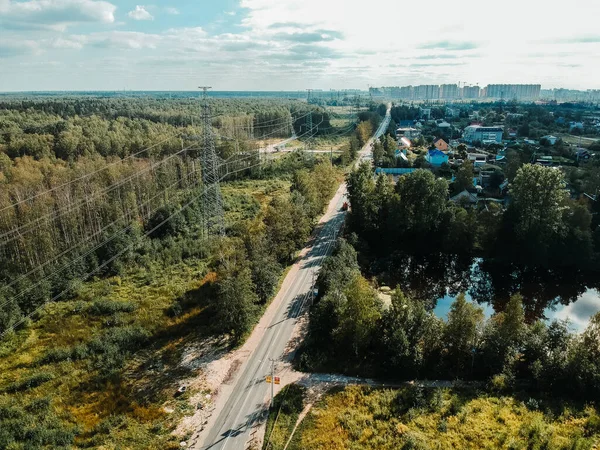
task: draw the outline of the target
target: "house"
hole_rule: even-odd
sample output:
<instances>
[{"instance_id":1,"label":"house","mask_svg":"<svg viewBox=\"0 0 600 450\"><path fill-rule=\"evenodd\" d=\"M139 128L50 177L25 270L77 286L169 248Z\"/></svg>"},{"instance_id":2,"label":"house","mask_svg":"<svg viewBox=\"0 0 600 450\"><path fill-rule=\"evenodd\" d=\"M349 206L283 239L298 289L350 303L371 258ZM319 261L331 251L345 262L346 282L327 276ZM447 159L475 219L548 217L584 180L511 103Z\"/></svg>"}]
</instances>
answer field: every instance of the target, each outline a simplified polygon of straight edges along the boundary
<instances>
[{"instance_id":1,"label":"house","mask_svg":"<svg viewBox=\"0 0 600 450\"><path fill-rule=\"evenodd\" d=\"M448 145L443 138L439 138L435 140L434 139L433 145L439 150L443 152L449 151L448 150L449 146Z\"/></svg>"},{"instance_id":2,"label":"house","mask_svg":"<svg viewBox=\"0 0 600 450\"><path fill-rule=\"evenodd\" d=\"M486 164L487 162L487 156L486 154L474 153L468 153L468 159L473 162L474 167L480 167Z\"/></svg>"},{"instance_id":3,"label":"house","mask_svg":"<svg viewBox=\"0 0 600 450\"><path fill-rule=\"evenodd\" d=\"M421 133L418 129L410 127L401 127L396 130L396 135L399 136L403 136L409 139L415 139L419 137Z\"/></svg>"},{"instance_id":4,"label":"house","mask_svg":"<svg viewBox=\"0 0 600 450\"><path fill-rule=\"evenodd\" d=\"M451 124L445 121L441 121L437 123L437 127L443 129L449 129L451 126Z\"/></svg>"},{"instance_id":5,"label":"house","mask_svg":"<svg viewBox=\"0 0 600 450\"><path fill-rule=\"evenodd\" d=\"M450 202L451 201L455 203L463 205L468 204L476 204L478 201L477 195L474 194L465 189L461 192L450 198Z\"/></svg>"},{"instance_id":6,"label":"house","mask_svg":"<svg viewBox=\"0 0 600 450\"><path fill-rule=\"evenodd\" d=\"M516 138L517 136L517 130L512 128L508 130L508 134L507 132L509 138Z\"/></svg>"},{"instance_id":7,"label":"house","mask_svg":"<svg viewBox=\"0 0 600 450\"><path fill-rule=\"evenodd\" d=\"M569 124L569 132L571 132L575 129L582 130L584 129L584 126L582 122L578 122L572 121Z\"/></svg>"},{"instance_id":8,"label":"house","mask_svg":"<svg viewBox=\"0 0 600 450\"><path fill-rule=\"evenodd\" d=\"M550 145L555 145L555 144L558 139L558 138L552 135L547 135L545 136L544 136L540 139L544 139L548 141Z\"/></svg>"},{"instance_id":9,"label":"house","mask_svg":"<svg viewBox=\"0 0 600 450\"><path fill-rule=\"evenodd\" d=\"M463 139L468 143L480 142L485 144L494 143L501 143L503 136L503 129L500 127L486 127L478 125L471 125L466 127L463 133Z\"/></svg>"},{"instance_id":10,"label":"house","mask_svg":"<svg viewBox=\"0 0 600 450\"><path fill-rule=\"evenodd\" d=\"M576 151L576 157L578 161L588 161L591 157L592 156L587 149L581 148L577 148Z\"/></svg>"},{"instance_id":11,"label":"house","mask_svg":"<svg viewBox=\"0 0 600 450\"><path fill-rule=\"evenodd\" d=\"M438 167L445 163L448 163L448 155L437 149L430 149L425 157L426 161L430 163L433 167Z\"/></svg>"},{"instance_id":12,"label":"house","mask_svg":"<svg viewBox=\"0 0 600 450\"><path fill-rule=\"evenodd\" d=\"M399 143L398 143L400 148L410 148L411 146L411 142L407 137L403 136L399 139Z\"/></svg>"}]
</instances>

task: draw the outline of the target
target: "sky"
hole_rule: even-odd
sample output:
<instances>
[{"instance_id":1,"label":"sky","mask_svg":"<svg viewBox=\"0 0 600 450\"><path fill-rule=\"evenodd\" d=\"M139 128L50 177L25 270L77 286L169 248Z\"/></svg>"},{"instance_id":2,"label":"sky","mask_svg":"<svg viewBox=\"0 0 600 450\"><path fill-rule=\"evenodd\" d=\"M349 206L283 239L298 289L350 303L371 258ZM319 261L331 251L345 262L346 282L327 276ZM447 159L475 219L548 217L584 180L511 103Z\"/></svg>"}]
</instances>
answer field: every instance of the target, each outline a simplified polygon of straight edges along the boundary
<instances>
[{"instance_id":1,"label":"sky","mask_svg":"<svg viewBox=\"0 0 600 450\"><path fill-rule=\"evenodd\" d=\"M349 1L343 0L153 0L149 3L125 0L0 0L0 91L67 90L196 90L199 85L210 85L216 90L264 90L341 89L424 84L461 83L484 85L498 83L539 83L545 88L600 89L600 29L597 24L600 11L600 0L570 0L566 2L530 0L506 0L494 3L471 0L430 0L413 2L392 0Z\"/></svg>"}]
</instances>

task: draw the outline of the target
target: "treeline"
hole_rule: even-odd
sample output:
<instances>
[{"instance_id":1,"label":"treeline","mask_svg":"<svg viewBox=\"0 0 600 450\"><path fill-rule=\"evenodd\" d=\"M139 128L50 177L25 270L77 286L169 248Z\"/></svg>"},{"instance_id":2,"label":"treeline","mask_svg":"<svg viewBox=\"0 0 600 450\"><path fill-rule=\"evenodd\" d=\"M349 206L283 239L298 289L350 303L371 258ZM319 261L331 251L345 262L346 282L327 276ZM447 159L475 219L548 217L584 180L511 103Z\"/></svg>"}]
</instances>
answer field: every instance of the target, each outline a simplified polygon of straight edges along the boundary
<instances>
[{"instance_id":1,"label":"treeline","mask_svg":"<svg viewBox=\"0 0 600 450\"><path fill-rule=\"evenodd\" d=\"M349 175L347 180L351 207L350 226L376 255L390 254L396 250L424 254L442 251L467 256L478 255L502 262L532 267L558 267L590 269L597 266L600 249L600 231L598 224L585 204L570 199L560 170L527 164L519 168L510 187L511 201L506 210L493 202L482 208L469 207L467 202L448 202L448 183L445 179L437 178L428 170L418 170L400 178L395 186L384 174L375 179L369 166L363 165Z\"/></svg>"},{"instance_id":2,"label":"treeline","mask_svg":"<svg viewBox=\"0 0 600 450\"><path fill-rule=\"evenodd\" d=\"M12 159L29 155L35 159L52 158L73 161L82 156L114 156L125 157L152 146L145 156L170 155L182 147L182 141L201 134L200 105L196 99L192 105L188 101L150 100L81 99L59 98L54 100L29 100L0 102L0 155L5 154ZM255 102L246 102L239 100L210 100L214 104L212 124L217 135L240 140L290 137L294 131L298 135L324 134L331 128L328 113L320 108L300 102L287 103L275 100ZM313 113L313 130L309 129L307 122L309 110Z\"/></svg>"},{"instance_id":3,"label":"treeline","mask_svg":"<svg viewBox=\"0 0 600 450\"><path fill-rule=\"evenodd\" d=\"M571 334L564 322L554 322L549 325L542 321L526 324L520 295L512 296L504 311L485 320L482 309L466 300L464 294L459 295L450 308L447 321L437 318L426 309L425 302L405 296L399 288L391 292L391 301L386 305L360 273L354 248L344 240L340 240L332 256L326 259L318 279L319 297L311 310L308 336L299 358L302 370L334 370L354 375L377 376L392 380L429 379L459 379L488 381L492 388L502 391L524 387L589 400L600 398L600 313L593 317L587 329L580 335Z\"/></svg>"}]
</instances>

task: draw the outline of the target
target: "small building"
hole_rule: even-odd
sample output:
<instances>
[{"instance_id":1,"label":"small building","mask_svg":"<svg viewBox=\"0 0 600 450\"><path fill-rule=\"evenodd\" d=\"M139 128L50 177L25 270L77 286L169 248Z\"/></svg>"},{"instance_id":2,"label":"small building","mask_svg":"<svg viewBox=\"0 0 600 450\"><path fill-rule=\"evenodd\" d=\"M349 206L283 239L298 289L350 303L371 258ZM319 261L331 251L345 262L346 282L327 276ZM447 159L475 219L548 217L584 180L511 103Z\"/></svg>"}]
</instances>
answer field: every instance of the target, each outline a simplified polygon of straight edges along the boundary
<instances>
[{"instance_id":1,"label":"small building","mask_svg":"<svg viewBox=\"0 0 600 450\"><path fill-rule=\"evenodd\" d=\"M577 148L576 151L576 157L578 161L588 161L591 157L592 156L587 149L583 148Z\"/></svg>"},{"instance_id":2,"label":"small building","mask_svg":"<svg viewBox=\"0 0 600 450\"><path fill-rule=\"evenodd\" d=\"M403 136L409 139L415 139L419 137L421 133L418 129L411 127L401 127L396 130L396 135L399 136Z\"/></svg>"},{"instance_id":3,"label":"small building","mask_svg":"<svg viewBox=\"0 0 600 450\"><path fill-rule=\"evenodd\" d=\"M437 127L443 129L449 129L451 126L451 124L445 121L441 121L437 123Z\"/></svg>"},{"instance_id":4,"label":"small building","mask_svg":"<svg viewBox=\"0 0 600 450\"><path fill-rule=\"evenodd\" d=\"M478 197L474 194L465 189L461 192L450 198L450 201L461 205L470 204L476 204L478 201Z\"/></svg>"},{"instance_id":5,"label":"small building","mask_svg":"<svg viewBox=\"0 0 600 450\"><path fill-rule=\"evenodd\" d=\"M480 167L486 164L487 162L487 156L486 154L474 153L468 153L468 159L473 162L474 167Z\"/></svg>"},{"instance_id":6,"label":"small building","mask_svg":"<svg viewBox=\"0 0 600 450\"><path fill-rule=\"evenodd\" d=\"M438 167L445 163L448 163L449 158L448 155L437 149L430 149L425 157L426 161L430 163L433 167Z\"/></svg>"},{"instance_id":7,"label":"small building","mask_svg":"<svg viewBox=\"0 0 600 450\"><path fill-rule=\"evenodd\" d=\"M517 130L512 128L508 130L507 134L509 138L516 138L517 136Z\"/></svg>"},{"instance_id":8,"label":"small building","mask_svg":"<svg viewBox=\"0 0 600 450\"><path fill-rule=\"evenodd\" d=\"M547 135L545 136L544 136L540 139L544 139L547 140L550 145L555 145L558 138L552 135Z\"/></svg>"},{"instance_id":9,"label":"small building","mask_svg":"<svg viewBox=\"0 0 600 450\"><path fill-rule=\"evenodd\" d=\"M569 124L569 132L571 132L575 129L582 130L584 129L584 125L582 122L578 122L572 121Z\"/></svg>"},{"instance_id":10,"label":"small building","mask_svg":"<svg viewBox=\"0 0 600 450\"><path fill-rule=\"evenodd\" d=\"M486 127L478 125L471 125L466 127L463 133L463 139L468 143L480 142L483 143L502 143L503 133L503 129L500 127Z\"/></svg>"},{"instance_id":11,"label":"small building","mask_svg":"<svg viewBox=\"0 0 600 450\"><path fill-rule=\"evenodd\" d=\"M444 139L440 138L439 138L435 140L434 139L433 145L439 150L443 152L449 151L448 150L449 146L448 145Z\"/></svg>"},{"instance_id":12,"label":"small building","mask_svg":"<svg viewBox=\"0 0 600 450\"><path fill-rule=\"evenodd\" d=\"M412 144L411 143L410 139L404 136L402 136L399 140L399 142L398 143L400 148L410 148Z\"/></svg>"}]
</instances>

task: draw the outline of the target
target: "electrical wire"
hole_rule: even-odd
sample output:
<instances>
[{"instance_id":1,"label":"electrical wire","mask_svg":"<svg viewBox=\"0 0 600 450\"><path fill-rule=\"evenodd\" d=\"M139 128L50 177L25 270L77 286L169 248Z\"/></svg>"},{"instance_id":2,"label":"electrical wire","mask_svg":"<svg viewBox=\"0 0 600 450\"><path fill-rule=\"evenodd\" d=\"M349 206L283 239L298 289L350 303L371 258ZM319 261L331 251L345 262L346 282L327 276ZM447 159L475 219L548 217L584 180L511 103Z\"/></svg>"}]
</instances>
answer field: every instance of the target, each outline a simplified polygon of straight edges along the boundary
<instances>
[{"instance_id":1,"label":"electrical wire","mask_svg":"<svg viewBox=\"0 0 600 450\"><path fill-rule=\"evenodd\" d=\"M26 223L1 234L0 233L1 245L5 245L21 237L36 228L38 224L48 219L55 220L65 214L78 208L91 200L106 194L142 175L152 170L179 155L195 147L195 144L181 150L165 158L154 164L150 162L150 166L127 177L107 187L100 191L93 194L89 197L82 198L73 204L66 205ZM13 238L3 239L12 234Z\"/></svg>"},{"instance_id":2,"label":"electrical wire","mask_svg":"<svg viewBox=\"0 0 600 450\"><path fill-rule=\"evenodd\" d=\"M29 292L33 289L42 285L46 281L48 281L59 273L73 265L75 263L83 260L101 247L112 241L132 228L133 224L130 224L125 228L117 232L107 239L93 247L77 257L73 260L68 262L58 269L47 275L34 284L28 287L23 291L21 291L16 295L7 300L0 305L1 308L11 301L15 301L23 297L23 295ZM166 188L145 203L148 203L155 198L165 193L167 189ZM113 224L109 224L104 230L110 227ZM188 176L196 172L198 171L192 171ZM19 281L25 277L27 275L20 277ZM174 184L181 182L179 180ZM13 281L11 285L16 284ZM160 208L159 206L154 212ZM57 259L61 256L59 256L54 259ZM118 222L118 221L118 220L112 223ZM98 234L102 232L101 230Z\"/></svg>"},{"instance_id":3,"label":"electrical wire","mask_svg":"<svg viewBox=\"0 0 600 450\"><path fill-rule=\"evenodd\" d=\"M151 146L130 155L118 161L108 164L100 169L91 172L62 184L41 192L12 204L11 205L0 208L0 213L19 205L61 188L71 184L88 178L91 176L129 159L133 158L143 153L160 145L173 138L173 136L170 136Z\"/></svg>"}]
</instances>

